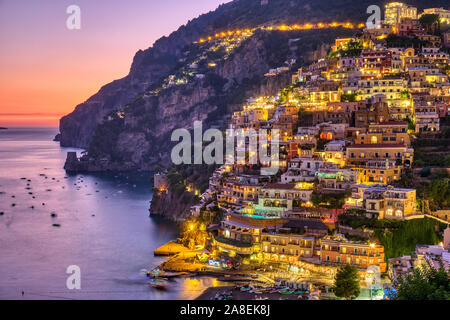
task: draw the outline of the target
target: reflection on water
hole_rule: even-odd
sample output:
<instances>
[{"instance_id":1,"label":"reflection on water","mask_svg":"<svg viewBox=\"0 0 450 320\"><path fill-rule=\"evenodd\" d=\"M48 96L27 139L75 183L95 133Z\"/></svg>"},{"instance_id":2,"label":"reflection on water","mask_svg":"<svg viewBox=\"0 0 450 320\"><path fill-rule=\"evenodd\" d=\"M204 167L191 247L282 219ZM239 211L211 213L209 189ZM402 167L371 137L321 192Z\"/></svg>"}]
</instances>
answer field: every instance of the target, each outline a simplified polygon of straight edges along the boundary
<instances>
[{"instance_id":1,"label":"reflection on water","mask_svg":"<svg viewBox=\"0 0 450 320\"><path fill-rule=\"evenodd\" d=\"M62 170L67 150L81 152L81 150L60 148L58 143L51 141L58 129L28 129L0 130L0 214L0 299L21 299L23 290L25 299L193 299L207 287L219 284L216 280L208 277L196 279L187 278L174 280L168 292L156 291L148 285L148 280L139 273L141 269L153 267L164 260L153 256L153 250L168 241L177 237L174 223L148 218L148 208L151 197L150 173L125 174L68 175ZM66 285L66 268L70 265L78 265L81 269L81 290L67 290Z\"/></svg>"}]
</instances>

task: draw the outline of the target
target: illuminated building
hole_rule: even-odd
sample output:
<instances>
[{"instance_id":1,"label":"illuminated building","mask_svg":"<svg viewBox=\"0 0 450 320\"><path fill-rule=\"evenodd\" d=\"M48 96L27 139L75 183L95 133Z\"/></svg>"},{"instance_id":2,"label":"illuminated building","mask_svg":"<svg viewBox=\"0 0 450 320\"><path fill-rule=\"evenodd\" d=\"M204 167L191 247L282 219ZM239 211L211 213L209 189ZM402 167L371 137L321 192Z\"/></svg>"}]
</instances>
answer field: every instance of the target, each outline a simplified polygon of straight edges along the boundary
<instances>
[{"instance_id":1,"label":"illuminated building","mask_svg":"<svg viewBox=\"0 0 450 320\"><path fill-rule=\"evenodd\" d=\"M378 184L360 184L352 187L352 196L346 200L346 208L355 208L364 210L369 213L377 214L379 219L395 219L402 220L416 213L416 190L414 189L395 188L391 186L387 186Z\"/></svg>"},{"instance_id":2,"label":"illuminated building","mask_svg":"<svg viewBox=\"0 0 450 320\"><path fill-rule=\"evenodd\" d=\"M345 164L345 153L344 149L345 149L346 142L341 140L334 140L332 141L331 141L325 145L325 150L322 152L318 152L321 156L327 163L331 163L336 165L342 168Z\"/></svg>"},{"instance_id":3,"label":"illuminated building","mask_svg":"<svg viewBox=\"0 0 450 320\"><path fill-rule=\"evenodd\" d=\"M388 121L378 124L369 124L368 129L366 133L362 133L357 136L355 140L355 144L376 144L380 143L387 144L397 144L410 145L410 138L408 132L408 123L403 121Z\"/></svg>"},{"instance_id":4,"label":"illuminated building","mask_svg":"<svg viewBox=\"0 0 450 320\"><path fill-rule=\"evenodd\" d=\"M382 78L383 74L392 72L395 67L393 63L393 56L392 51L386 49L384 50L364 50L361 54L361 59L360 70L362 74L362 79L371 79Z\"/></svg>"},{"instance_id":5,"label":"illuminated building","mask_svg":"<svg viewBox=\"0 0 450 320\"><path fill-rule=\"evenodd\" d=\"M369 266L374 265L380 267L380 272L386 272L386 268L387 266L384 260L384 247L379 244L372 244L361 242L349 241L345 239L333 239L330 237L328 238L322 239L321 244L320 261L324 264L342 265L349 264L357 267L361 269L367 269Z\"/></svg>"},{"instance_id":6,"label":"illuminated building","mask_svg":"<svg viewBox=\"0 0 450 320\"><path fill-rule=\"evenodd\" d=\"M277 218L271 219L268 218L264 219L241 215L229 214L221 222L221 230L219 236L214 238L215 244L219 250L233 254L239 254L246 255L254 253L259 253L261 250L261 232L265 229L273 229L284 224L285 220Z\"/></svg>"},{"instance_id":7,"label":"illuminated building","mask_svg":"<svg viewBox=\"0 0 450 320\"><path fill-rule=\"evenodd\" d=\"M392 3L388 3L385 7L385 22L389 24L394 24L401 23L402 19L407 18L413 19L417 19L417 8L415 7L409 6L403 3L397 2L390 2Z\"/></svg>"},{"instance_id":8,"label":"illuminated building","mask_svg":"<svg viewBox=\"0 0 450 320\"><path fill-rule=\"evenodd\" d=\"M436 104L436 100L434 96L427 94L414 94L413 97L414 110L415 122L415 132L432 131L439 131L440 127L440 123L439 114Z\"/></svg>"},{"instance_id":9,"label":"illuminated building","mask_svg":"<svg viewBox=\"0 0 450 320\"><path fill-rule=\"evenodd\" d=\"M450 31L448 31L444 33L444 44L446 47L450 47Z\"/></svg>"},{"instance_id":10,"label":"illuminated building","mask_svg":"<svg viewBox=\"0 0 450 320\"><path fill-rule=\"evenodd\" d=\"M358 171L354 170L350 168L322 168L324 169L319 169L316 175L319 181L319 187L324 191L345 191L351 188L351 186L357 183L358 177Z\"/></svg>"},{"instance_id":11,"label":"illuminated building","mask_svg":"<svg viewBox=\"0 0 450 320\"><path fill-rule=\"evenodd\" d=\"M274 234L264 233L262 235L263 242L262 243L262 250L265 261L277 262L294 263L301 257L309 258L313 257L314 251L315 240L314 236L308 236L291 233L278 233Z\"/></svg>"},{"instance_id":12,"label":"illuminated building","mask_svg":"<svg viewBox=\"0 0 450 320\"><path fill-rule=\"evenodd\" d=\"M257 185L250 184L237 182L238 181L226 180L222 185L221 191L217 196L217 201L233 204L240 204L244 201L256 201L261 187Z\"/></svg>"},{"instance_id":13,"label":"illuminated building","mask_svg":"<svg viewBox=\"0 0 450 320\"><path fill-rule=\"evenodd\" d=\"M435 35L431 35L425 34L427 35L420 35L418 36L419 40L424 41L425 41L431 44L432 47L437 47L435 48L441 47L442 44L441 37Z\"/></svg>"},{"instance_id":14,"label":"illuminated building","mask_svg":"<svg viewBox=\"0 0 450 320\"><path fill-rule=\"evenodd\" d=\"M162 173L158 173L154 174L154 188L158 189L158 190L166 193L169 187L169 182L166 175Z\"/></svg>"},{"instance_id":15,"label":"illuminated building","mask_svg":"<svg viewBox=\"0 0 450 320\"><path fill-rule=\"evenodd\" d=\"M432 48L422 48L422 54L424 58L428 60L428 62L437 63L442 63L444 64L449 62L449 54L446 53L441 51L439 47L434 49L434 47Z\"/></svg>"},{"instance_id":16,"label":"illuminated building","mask_svg":"<svg viewBox=\"0 0 450 320\"><path fill-rule=\"evenodd\" d=\"M374 85L372 80L360 80L360 86L368 89L365 94L366 98L364 102L362 102L358 105L358 109L355 113L355 127L362 127L367 128L371 124L379 124L388 121L389 117L389 110L388 105L386 101L386 97L381 94L375 94L375 89L371 86ZM373 90L373 94L367 92L372 92Z\"/></svg>"},{"instance_id":17,"label":"illuminated building","mask_svg":"<svg viewBox=\"0 0 450 320\"><path fill-rule=\"evenodd\" d=\"M338 38L336 39L335 40L335 44L336 45L332 46L332 51L335 52L342 49L346 49L349 43L356 41L356 39L352 38Z\"/></svg>"},{"instance_id":18,"label":"illuminated building","mask_svg":"<svg viewBox=\"0 0 450 320\"><path fill-rule=\"evenodd\" d=\"M313 192L312 185L303 183L302 185L290 183L286 184L280 183L271 183L273 184L268 184L261 188L259 196L258 205L265 207L280 208L284 208L287 210L291 210L296 203L298 207L300 203L309 201L312 193Z\"/></svg>"},{"instance_id":19,"label":"illuminated building","mask_svg":"<svg viewBox=\"0 0 450 320\"><path fill-rule=\"evenodd\" d=\"M402 144L354 144L347 147L346 154L347 163L351 165L365 165L368 161L373 160L391 160L396 161L397 164L402 165L409 166L413 163L414 149L413 149Z\"/></svg>"},{"instance_id":20,"label":"illuminated building","mask_svg":"<svg viewBox=\"0 0 450 320\"><path fill-rule=\"evenodd\" d=\"M387 102L392 104L392 100L398 100L403 98L402 94L408 90L408 83L406 79L400 78L390 79L366 80L359 80L358 83L361 93L358 98L362 100L381 94L385 96Z\"/></svg>"},{"instance_id":21,"label":"illuminated building","mask_svg":"<svg viewBox=\"0 0 450 320\"><path fill-rule=\"evenodd\" d=\"M428 69L424 67L411 67L409 68L408 69L408 74L411 81L412 82L419 82L421 86L426 80L426 74Z\"/></svg>"},{"instance_id":22,"label":"illuminated building","mask_svg":"<svg viewBox=\"0 0 450 320\"><path fill-rule=\"evenodd\" d=\"M405 37L410 37L419 36L419 37L424 34L424 31L419 21L414 19L407 18L403 18L401 22L397 24L393 27L394 33L400 36Z\"/></svg>"},{"instance_id":23,"label":"illuminated building","mask_svg":"<svg viewBox=\"0 0 450 320\"><path fill-rule=\"evenodd\" d=\"M402 166L397 165L394 161L373 160L368 162L364 165L356 166L352 167L359 172L357 184L389 184L401 178Z\"/></svg>"},{"instance_id":24,"label":"illuminated building","mask_svg":"<svg viewBox=\"0 0 450 320\"><path fill-rule=\"evenodd\" d=\"M429 14L438 15L442 24L450 24L450 10L447 10L443 8L426 8L428 9L424 9L424 11L420 16L427 14Z\"/></svg>"}]
</instances>

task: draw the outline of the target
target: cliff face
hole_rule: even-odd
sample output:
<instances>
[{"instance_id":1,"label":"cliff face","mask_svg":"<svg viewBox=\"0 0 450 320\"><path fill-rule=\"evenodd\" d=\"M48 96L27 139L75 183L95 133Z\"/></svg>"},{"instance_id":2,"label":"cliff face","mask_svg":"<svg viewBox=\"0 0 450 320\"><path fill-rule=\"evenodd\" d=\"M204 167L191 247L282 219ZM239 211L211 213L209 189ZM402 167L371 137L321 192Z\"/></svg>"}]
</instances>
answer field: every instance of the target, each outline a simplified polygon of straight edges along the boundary
<instances>
[{"instance_id":1,"label":"cliff face","mask_svg":"<svg viewBox=\"0 0 450 320\"><path fill-rule=\"evenodd\" d=\"M150 215L164 217L164 218L176 221L181 221L186 218L190 215L190 207L196 204L194 199L190 193L184 192L181 196L177 195L173 192L169 191L168 193L162 192L155 192L152 197L150 209Z\"/></svg>"}]
</instances>

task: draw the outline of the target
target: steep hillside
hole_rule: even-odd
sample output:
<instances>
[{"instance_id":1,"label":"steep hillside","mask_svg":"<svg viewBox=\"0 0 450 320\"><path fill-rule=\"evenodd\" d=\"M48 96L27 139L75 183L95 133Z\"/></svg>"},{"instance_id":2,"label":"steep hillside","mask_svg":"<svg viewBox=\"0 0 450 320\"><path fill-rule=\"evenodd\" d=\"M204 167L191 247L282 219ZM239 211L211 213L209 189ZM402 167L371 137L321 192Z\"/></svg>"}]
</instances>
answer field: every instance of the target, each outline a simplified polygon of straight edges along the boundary
<instances>
[{"instance_id":1,"label":"steep hillside","mask_svg":"<svg viewBox=\"0 0 450 320\"><path fill-rule=\"evenodd\" d=\"M74 171L133 170L151 170L155 164L168 162L171 148L170 137L173 130L179 128L192 129L194 120L202 120L205 127L213 126L224 129L231 113L236 110L245 99L257 95L272 95L291 81L291 74L287 72L274 77L263 76L272 68L284 65L285 61L294 57L298 58L297 64L309 62L326 53L329 45L337 34L351 35L355 30L339 29L322 31L318 36L313 30L284 32L259 30L229 54L217 59L213 68L199 63L197 69L203 77L193 77L185 76L189 81L180 85L164 86L165 81L161 81L149 88L129 103L115 111L109 113L97 127L88 149L88 155L83 158L81 162L71 164L67 168ZM208 45L195 44L186 49L190 52L198 50L204 55ZM175 72L174 77L178 77L187 72L182 68ZM298 39L295 46L289 39Z\"/></svg>"},{"instance_id":2,"label":"steep hillside","mask_svg":"<svg viewBox=\"0 0 450 320\"><path fill-rule=\"evenodd\" d=\"M150 162L143 157L158 161L167 150L167 133L173 128L172 121L177 121L177 127L191 124L196 119L221 119L254 90L275 90L283 84L283 80L268 81L261 76L270 68L282 65L285 59L294 57L287 45L288 39L282 37L276 38L273 33L253 35L247 44L241 44L216 70L205 77L179 87L164 89L156 96L147 94L160 88L169 75L179 75L185 67L192 50L201 50L191 44L198 39L224 30L287 23L326 22L337 21L364 22L367 16L366 9L371 4L383 5L384 1L320 0L269 0L269 4L262 6L260 0L237 0L220 6L215 11L202 15L183 26L169 36L160 39L150 48L136 53L128 75L101 88L99 92L80 105L70 114L60 120L60 145L88 148L91 155L91 164L102 158L109 168L112 162L128 161L127 165L118 166L143 168L144 164ZM303 38L295 57L299 63L309 59L311 52L328 43L339 33L348 35L351 30L302 31L297 34L285 33L290 38ZM420 1L414 0L407 3L420 7L444 6L448 3L442 0ZM127 116L109 124L104 119L114 117L117 111L123 111ZM112 137L100 135L110 130L115 131ZM165 149L158 146L162 141L166 144ZM157 124L147 128L144 123ZM141 154L136 154L135 148L141 149Z\"/></svg>"}]
</instances>

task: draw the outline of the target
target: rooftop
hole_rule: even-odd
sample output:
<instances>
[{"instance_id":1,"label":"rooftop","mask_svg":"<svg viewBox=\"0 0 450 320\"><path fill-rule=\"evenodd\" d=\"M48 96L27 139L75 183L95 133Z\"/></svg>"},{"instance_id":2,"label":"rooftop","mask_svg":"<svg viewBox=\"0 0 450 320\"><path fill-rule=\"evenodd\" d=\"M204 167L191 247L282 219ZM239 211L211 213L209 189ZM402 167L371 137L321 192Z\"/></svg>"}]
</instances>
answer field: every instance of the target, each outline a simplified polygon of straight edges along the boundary
<instances>
[{"instance_id":1,"label":"rooftop","mask_svg":"<svg viewBox=\"0 0 450 320\"><path fill-rule=\"evenodd\" d=\"M291 184L273 183L269 183L264 186L264 189L273 189L286 190L290 190L295 189L295 184Z\"/></svg>"},{"instance_id":2,"label":"rooftop","mask_svg":"<svg viewBox=\"0 0 450 320\"><path fill-rule=\"evenodd\" d=\"M328 230L328 228L322 221L315 219L314 220L310 219L295 219L289 221L282 226L285 228L299 228L306 229L304 228L319 230Z\"/></svg>"},{"instance_id":3,"label":"rooftop","mask_svg":"<svg viewBox=\"0 0 450 320\"><path fill-rule=\"evenodd\" d=\"M406 148L406 146L402 144L354 144L347 147L350 148L402 148L402 147Z\"/></svg>"}]
</instances>

